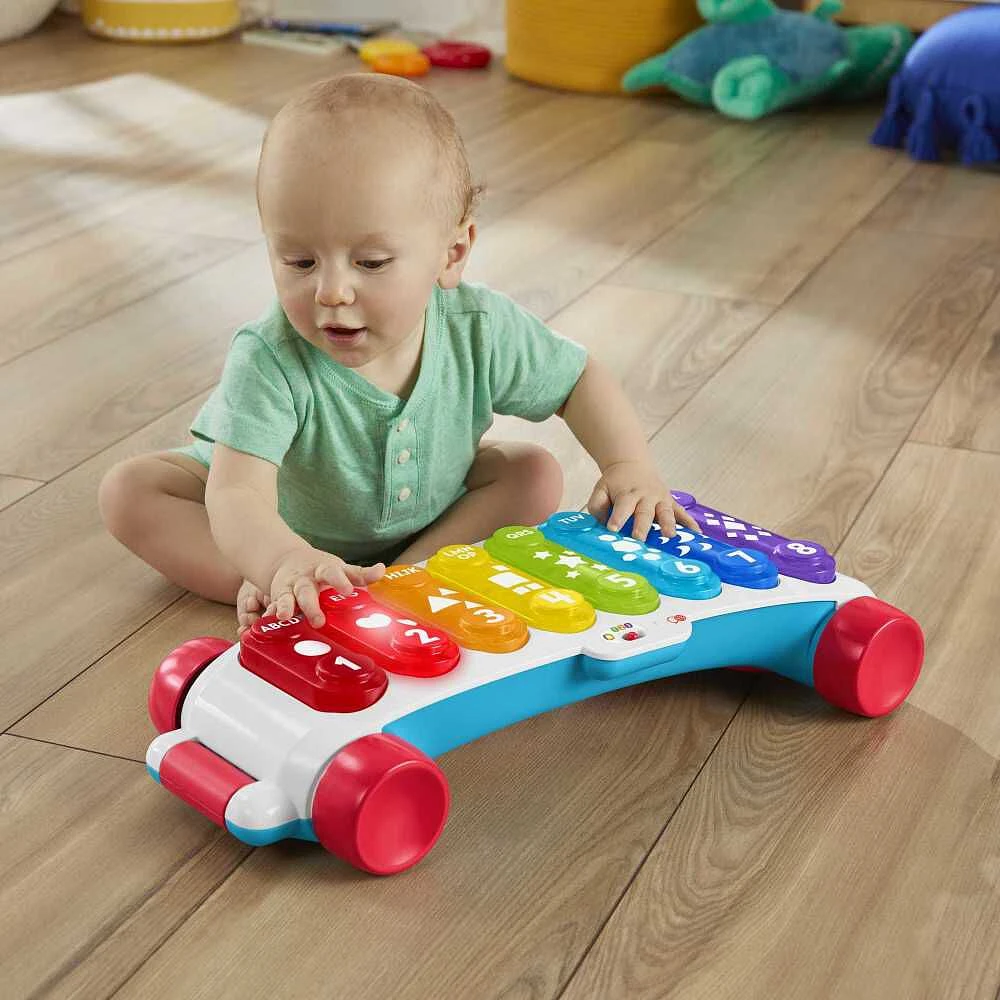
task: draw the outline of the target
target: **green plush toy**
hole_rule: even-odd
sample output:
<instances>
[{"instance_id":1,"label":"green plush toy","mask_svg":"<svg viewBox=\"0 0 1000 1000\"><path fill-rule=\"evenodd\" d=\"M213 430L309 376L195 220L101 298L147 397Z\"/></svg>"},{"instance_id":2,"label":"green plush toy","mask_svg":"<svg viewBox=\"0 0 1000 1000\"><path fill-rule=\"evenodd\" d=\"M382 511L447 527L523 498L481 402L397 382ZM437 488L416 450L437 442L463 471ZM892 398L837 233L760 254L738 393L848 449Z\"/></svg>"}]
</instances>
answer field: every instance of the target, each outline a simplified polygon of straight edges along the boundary
<instances>
[{"instance_id":1,"label":"green plush toy","mask_svg":"<svg viewBox=\"0 0 1000 1000\"><path fill-rule=\"evenodd\" d=\"M891 24L843 29L831 22L841 7L840 0L823 0L811 14L780 10L769 0L697 0L698 11L709 23L680 40L672 48L633 67L623 76L622 89L633 92L650 86L665 86L690 101L713 107L734 118L754 120L779 109L825 94L843 98L858 98L879 94L899 67L913 42L912 33L902 25Z\"/></svg>"}]
</instances>

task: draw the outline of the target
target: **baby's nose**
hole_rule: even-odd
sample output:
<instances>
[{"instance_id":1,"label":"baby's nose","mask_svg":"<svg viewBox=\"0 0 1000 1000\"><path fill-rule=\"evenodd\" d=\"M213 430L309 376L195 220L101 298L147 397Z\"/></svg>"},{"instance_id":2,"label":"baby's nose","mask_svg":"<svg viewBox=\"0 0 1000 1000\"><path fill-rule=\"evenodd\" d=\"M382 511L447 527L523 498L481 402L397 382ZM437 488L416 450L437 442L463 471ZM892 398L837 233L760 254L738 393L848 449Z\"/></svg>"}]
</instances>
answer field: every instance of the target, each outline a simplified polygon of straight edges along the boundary
<instances>
[{"instance_id":1,"label":"baby's nose","mask_svg":"<svg viewBox=\"0 0 1000 1000\"><path fill-rule=\"evenodd\" d=\"M344 275L338 274L322 276L316 290L316 300L318 304L325 306L334 306L353 303L354 297L354 292L352 284Z\"/></svg>"}]
</instances>

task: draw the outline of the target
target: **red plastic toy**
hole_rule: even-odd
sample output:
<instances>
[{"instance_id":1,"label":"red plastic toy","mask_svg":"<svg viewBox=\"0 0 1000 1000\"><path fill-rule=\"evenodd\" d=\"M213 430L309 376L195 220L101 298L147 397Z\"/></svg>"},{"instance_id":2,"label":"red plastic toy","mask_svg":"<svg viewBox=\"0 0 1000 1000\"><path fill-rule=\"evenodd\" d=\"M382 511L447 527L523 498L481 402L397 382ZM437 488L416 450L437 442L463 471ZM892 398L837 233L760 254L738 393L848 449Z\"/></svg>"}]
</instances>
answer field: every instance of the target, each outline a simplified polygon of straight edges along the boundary
<instances>
[{"instance_id":1,"label":"red plastic toy","mask_svg":"<svg viewBox=\"0 0 1000 1000\"><path fill-rule=\"evenodd\" d=\"M481 45L458 41L439 41L426 46L422 50L433 66L462 69L485 68L490 63L491 53L489 49Z\"/></svg>"}]
</instances>

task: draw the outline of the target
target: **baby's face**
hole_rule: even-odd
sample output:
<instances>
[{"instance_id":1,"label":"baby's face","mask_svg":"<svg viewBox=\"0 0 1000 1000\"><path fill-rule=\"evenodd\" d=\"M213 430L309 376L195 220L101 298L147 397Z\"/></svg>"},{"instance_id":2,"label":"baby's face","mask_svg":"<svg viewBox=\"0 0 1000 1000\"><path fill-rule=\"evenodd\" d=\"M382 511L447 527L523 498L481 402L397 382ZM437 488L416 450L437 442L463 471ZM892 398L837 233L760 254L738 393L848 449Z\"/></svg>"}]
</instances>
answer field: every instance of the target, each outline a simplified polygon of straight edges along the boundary
<instances>
[{"instance_id":1,"label":"baby's face","mask_svg":"<svg viewBox=\"0 0 1000 1000\"><path fill-rule=\"evenodd\" d=\"M279 130L269 141L259 178L259 205L278 297L290 322L300 335L339 363L357 369L389 353L422 331L424 310L435 283L447 269L455 228L446 223L435 185L441 185L431 152L393 135L388 123L370 122L353 141L318 138L319 121L312 130L298 123Z\"/></svg>"}]
</instances>

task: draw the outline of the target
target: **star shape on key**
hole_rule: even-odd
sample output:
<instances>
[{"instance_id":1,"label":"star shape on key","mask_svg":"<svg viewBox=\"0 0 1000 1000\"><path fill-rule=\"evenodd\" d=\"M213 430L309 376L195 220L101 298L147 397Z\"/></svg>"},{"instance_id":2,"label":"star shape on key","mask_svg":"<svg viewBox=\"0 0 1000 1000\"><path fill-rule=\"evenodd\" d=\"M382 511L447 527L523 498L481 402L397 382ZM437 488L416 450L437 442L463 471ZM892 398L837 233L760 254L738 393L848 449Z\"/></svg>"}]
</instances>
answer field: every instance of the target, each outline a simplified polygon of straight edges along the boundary
<instances>
[{"instance_id":1,"label":"star shape on key","mask_svg":"<svg viewBox=\"0 0 1000 1000\"><path fill-rule=\"evenodd\" d=\"M533 554L535 559L542 559L542 560L550 558L554 554L547 550L541 550Z\"/></svg>"},{"instance_id":2,"label":"star shape on key","mask_svg":"<svg viewBox=\"0 0 1000 1000\"><path fill-rule=\"evenodd\" d=\"M584 560L579 556L569 553L567 553L560 556L556 565L567 566L573 568L577 567L584 563Z\"/></svg>"},{"instance_id":3,"label":"star shape on key","mask_svg":"<svg viewBox=\"0 0 1000 1000\"><path fill-rule=\"evenodd\" d=\"M580 574L575 571L571 571L565 574L566 579L574 579L578 578Z\"/></svg>"}]
</instances>

